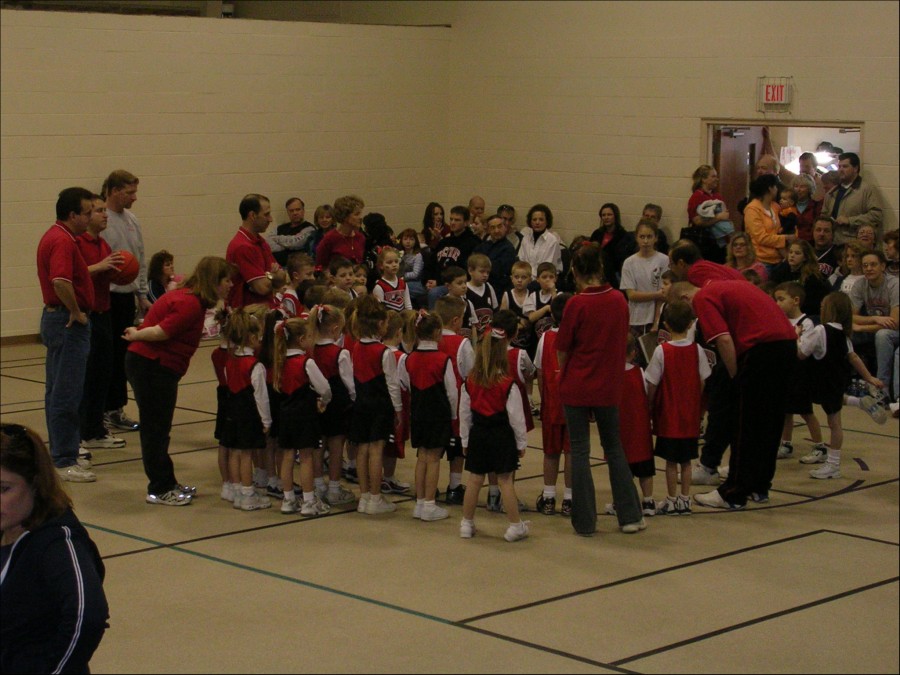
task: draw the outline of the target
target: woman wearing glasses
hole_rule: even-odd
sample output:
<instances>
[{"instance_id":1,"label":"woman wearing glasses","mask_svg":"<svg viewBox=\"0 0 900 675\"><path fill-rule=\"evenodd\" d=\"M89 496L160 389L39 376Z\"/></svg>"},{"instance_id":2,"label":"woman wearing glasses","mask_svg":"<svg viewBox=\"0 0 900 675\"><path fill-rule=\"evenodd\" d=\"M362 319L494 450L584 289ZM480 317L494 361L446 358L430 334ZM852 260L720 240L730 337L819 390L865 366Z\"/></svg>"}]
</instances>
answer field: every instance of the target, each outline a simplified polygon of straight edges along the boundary
<instances>
[{"instance_id":1,"label":"woman wearing glasses","mask_svg":"<svg viewBox=\"0 0 900 675\"><path fill-rule=\"evenodd\" d=\"M0 673L88 673L90 659L103 637L109 615L107 602L102 585L105 569L97 548L73 512L71 499L64 491L44 442L31 430L16 424L3 424L0 433L0 528L2 535L0 542L0 625L3 629L0 644Z\"/></svg>"}]
</instances>

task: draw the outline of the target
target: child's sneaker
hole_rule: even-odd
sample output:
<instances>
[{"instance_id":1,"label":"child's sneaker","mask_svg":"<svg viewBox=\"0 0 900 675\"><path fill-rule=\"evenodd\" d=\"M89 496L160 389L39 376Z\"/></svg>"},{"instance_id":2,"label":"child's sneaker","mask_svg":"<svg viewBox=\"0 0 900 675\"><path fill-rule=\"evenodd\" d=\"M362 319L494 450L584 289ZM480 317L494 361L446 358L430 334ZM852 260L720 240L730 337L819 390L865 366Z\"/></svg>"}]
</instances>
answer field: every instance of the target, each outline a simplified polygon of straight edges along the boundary
<instances>
[{"instance_id":1,"label":"child's sneaker","mask_svg":"<svg viewBox=\"0 0 900 675\"><path fill-rule=\"evenodd\" d=\"M280 511L284 514L291 514L296 513L299 509L298 503L296 499L283 499Z\"/></svg>"},{"instance_id":2,"label":"child's sneaker","mask_svg":"<svg viewBox=\"0 0 900 675\"><path fill-rule=\"evenodd\" d=\"M488 511L493 512L501 512L501 496L499 492L495 493L489 493L488 494L487 503L486 507Z\"/></svg>"},{"instance_id":3,"label":"child's sneaker","mask_svg":"<svg viewBox=\"0 0 900 675\"><path fill-rule=\"evenodd\" d=\"M331 506L334 506L351 503L356 499L353 493L342 486L340 486L338 490L333 490L329 487L327 491L326 499L323 500Z\"/></svg>"},{"instance_id":4,"label":"child's sneaker","mask_svg":"<svg viewBox=\"0 0 900 675\"><path fill-rule=\"evenodd\" d=\"M346 481L356 484L358 483L358 476L356 467L351 467L347 467L342 469L343 476Z\"/></svg>"},{"instance_id":5,"label":"child's sneaker","mask_svg":"<svg viewBox=\"0 0 900 675\"><path fill-rule=\"evenodd\" d=\"M445 497L445 502L448 504L452 504L459 505L463 504L466 487L462 483L453 489L448 486Z\"/></svg>"},{"instance_id":6,"label":"child's sneaker","mask_svg":"<svg viewBox=\"0 0 900 675\"><path fill-rule=\"evenodd\" d=\"M325 484L321 486L316 486L314 489L316 497L324 501L326 500L328 492L328 488Z\"/></svg>"},{"instance_id":7,"label":"child's sneaker","mask_svg":"<svg viewBox=\"0 0 900 675\"><path fill-rule=\"evenodd\" d=\"M675 505L676 513L679 515L692 515L692 501L690 496L679 495L676 499Z\"/></svg>"},{"instance_id":8,"label":"child's sneaker","mask_svg":"<svg viewBox=\"0 0 900 675\"><path fill-rule=\"evenodd\" d=\"M220 495L221 499L229 502L233 502L235 498L235 493L234 489L233 484L229 483L223 483Z\"/></svg>"},{"instance_id":9,"label":"child's sneaker","mask_svg":"<svg viewBox=\"0 0 900 675\"><path fill-rule=\"evenodd\" d=\"M824 463L827 458L827 446L823 443L814 444L812 451L799 459L800 463L807 464L813 464Z\"/></svg>"},{"instance_id":10,"label":"child's sneaker","mask_svg":"<svg viewBox=\"0 0 900 675\"><path fill-rule=\"evenodd\" d=\"M365 513L369 515L378 515L378 514L394 512L396 509L396 504L385 499L380 493L379 495L370 495L365 508ZM423 509L423 520L424 518L424 507Z\"/></svg>"},{"instance_id":11,"label":"child's sneaker","mask_svg":"<svg viewBox=\"0 0 900 675\"><path fill-rule=\"evenodd\" d=\"M660 515L681 515L677 508L676 498L671 497L667 497L667 499L659 504L656 513Z\"/></svg>"},{"instance_id":12,"label":"child's sneaker","mask_svg":"<svg viewBox=\"0 0 900 675\"><path fill-rule=\"evenodd\" d=\"M382 493L393 493L400 494L408 492L410 488L410 484L399 481L395 479L383 479L381 485Z\"/></svg>"},{"instance_id":13,"label":"child's sneaker","mask_svg":"<svg viewBox=\"0 0 900 675\"><path fill-rule=\"evenodd\" d=\"M241 494L240 509L244 511L252 511L270 508L271 504L269 497L261 496L254 491L253 493L249 495ZM234 502L237 503L237 498Z\"/></svg>"},{"instance_id":14,"label":"child's sneaker","mask_svg":"<svg viewBox=\"0 0 900 675\"><path fill-rule=\"evenodd\" d=\"M513 523L509 525L504 535L504 539L509 542L513 542L521 540L527 537L529 533L529 529L530 521L521 521L518 523Z\"/></svg>"},{"instance_id":15,"label":"child's sneaker","mask_svg":"<svg viewBox=\"0 0 900 675\"><path fill-rule=\"evenodd\" d=\"M652 517L656 514L657 510L657 504L653 498L647 498L642 500L642 511L643 515Z\"/></svg>"},{"instance_id":16,"label":"child's sneaker","mask_svg":"<svg viewBox=\"0 0 900 675\"><path fill-rule=\"evenodd\" d=\"M793 457L793 447L791 442L785 441L781 441L777 454L777 459L785 459Z\"/></svg>"},{"instance_id":17,"label":"child's sneaker","mask_svg":"<svg viewBox=\"0 0 900 675\"><path fill-rule=\"evenodd\" d=\"M536 510L545 515L554 515L555 513L556 502L555 497L546 497L542 494L538 499L536 503Z\"/></svg>"},{"instance_id":18,"label":"child's sneaker","mask_svg":"<svg viewBox=\"0 0 900 675\"><path fill-rule=\"evenodd\" d=\"M609 515L615 515L617 514L616 509L614 504L608 503L609 504L605 504L604 510L604 514Z\"/></svg>"},{"instance_id":19,"label":"child's sneaker","mask_svg":"<svg viewBox=\"0 0 900 675\"><path fill-rule=\"evenodd\" d=\"M826 463L820 467L809 472L810 477L818 479L824 479L841 478L842 475L838 464Z\"/></svg>"},{"instance_id":20,"label":"child's sneaker","mask_svg":"<svg viewBox=\"0 0 900 675\"><path fill-rule=\"evenodd\" d=\"M476 531L474 520L469 520L462 518L460 526L460 538L471 538L475 535Z\"/></svg>"},{"instance_id":21,"label":"child's sneaker","mask_svg":"<svg viewBox=\"0 0 900 675\"><path fill-rule=\"evenodd\" d=\"M561 506L561 512L560 510L561 515L566 517L571 516L572 512L572 499L563 499Z\"/></svg>"},{"instance_id":22,"label":"child's sneaker","mask_svg":"<svg viewBox=\"0 0 900 675\"><path fill-rule=\"evenodd\" d=\"M449 517L449 511L432 502L423 504L420 513L420 520L427 522L441 520Z\"/></svg>"},{"instance_id":23,"label":"child's sneaker","mask_svg":"<svg viewBox=\"0 0 900 675\"><path fill-rule=\"evenodd\" d=\"M320 499L317 497L312 501L304 501L300 510L301 515L305 517L313 517L326 514L330 512L330 506L326 504Z\"/></svg>"},{"instance_id":24,"label":"child's sneaker","mask_svg":"<svg viewBox=\"0 0 900 675\"><path fill-rule=\"evenodd\" d=\"M368 493L361 493L357 506L357 512L362 514L366 514L369 501L372 496Z\"/></svg>"},{"instance_id":25,"label":"child's sneaker","mask_svg":"<svg viewBox=\"0 0 900 675\"><path fill-rule=\"evenodd\" d=\"M878 424L885 424L888 418L887 410L881 400L867 394L860 399L860 408L866 412Z\"/></svg>"}]
</instances>

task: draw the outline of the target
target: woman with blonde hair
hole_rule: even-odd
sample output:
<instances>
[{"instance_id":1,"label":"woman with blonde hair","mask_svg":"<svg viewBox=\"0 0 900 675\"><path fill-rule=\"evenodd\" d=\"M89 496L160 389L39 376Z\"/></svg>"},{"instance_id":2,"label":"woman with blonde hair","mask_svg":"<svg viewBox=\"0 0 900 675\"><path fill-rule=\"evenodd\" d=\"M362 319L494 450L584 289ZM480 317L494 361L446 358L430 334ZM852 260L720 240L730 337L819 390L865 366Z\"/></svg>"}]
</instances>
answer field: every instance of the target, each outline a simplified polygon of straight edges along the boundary
<instances>
[{"instance_id":1,"label":"woman with blonde hair","mask_svg":"<svg viewBox=\"0 0 900 675\"><path fill-rule=\"evenodd\" d=\"M736 269L741 272L748 270L753 270L758 274L762 282L768 281L768 275L765 265L758 261L756 257L756 252L750 237L746 232L735 233L727 247L726 265Z\"/></svg>"}]
</instances>

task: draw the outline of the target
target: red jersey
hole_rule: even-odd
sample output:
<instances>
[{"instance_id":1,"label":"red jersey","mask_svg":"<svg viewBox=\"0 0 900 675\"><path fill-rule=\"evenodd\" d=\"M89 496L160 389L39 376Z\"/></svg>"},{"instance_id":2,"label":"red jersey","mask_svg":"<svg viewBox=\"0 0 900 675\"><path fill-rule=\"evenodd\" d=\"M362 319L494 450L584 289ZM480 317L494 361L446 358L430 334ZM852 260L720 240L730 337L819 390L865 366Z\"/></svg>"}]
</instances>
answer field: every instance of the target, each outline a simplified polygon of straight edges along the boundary
<instances>
[{"instance_id":1,"label":"red jersey","mask_svg":"<svg viewBox=\"0 0 900 675\"><path fill-rule=\"evenodd\" d=\"M562 403L559 394L560 368L558 362L556 343L558 334L557 330L549 330L542 335L541 369L541 424L566 425L566 420Z\"/></svg>"},{"instance_id":2,"label":"red jersey","mask_svg":"<svg viewBox=\"0 0 900 675\"><path fill-rule=\"evenodd\" d=\"M643 372L641 368L635 366L626 370L624 374L622 403L620 407L620 437L628 464L653 460L653 449L649 405L645 387Z\"/></svg>"},{"instance_id":3,"label":"red jersey","mask_svg":"<svg viewBox=\"0 0 900 675\"><path fill-rule=\"evenodd\" d=\"M161 365L181 375L186 373L191 358L199 345L203 329L206 311L198 296L194 295L189 288L181 288L166 293L154 302L141 324L141 328L159 326L168 336L168 340L158 341L135 341L130 344L128 350L152 360L158 360Z\"/></svg>"},{"instance_id":4,"label":"red jersey","mask_svg":"<svg viewBox=\"0 0 900 675\"><path fill-rule=\"evenodd\" d=\"M229 243L226 253L226 260L236 266L236 271L233 278L234 284L228 299L228 305L232 307L241 307L252 304L261 303L274 307L276 302L273 292L266 295L259 295L253 292L249 285L253 281L264 277L272 268L276 261L266 240L258 234L252 233L241 227Z\"/></svg>"},{"instance_id":5,"label":"red jersey","mask_svg":"<svg viewBox=\"0 0 900 675\"><path fill-rule=\"evenodd\" d=\"M100 262L110 255L112 251L109 244L103 238L92 236L88 231L76 238L76 243L84 259L85 264L89 267ZM97 312L107 312L110 308L110 280L114 270L106 270L92 275L91 276L94 292L94 302L91 310Z\"/></svg>"},{"instance_id":6,"label":"red jersey","mask_svg":"<svg viewBox=\"0 0 900 675\"><path fill-rule=\"evenodd\" d=\"M657 436L667 438L698 438L702 411L701 406L702 382L699 370L699 352L696 344L678 345L667 342L662 345L664 367L653 404L653 427Z\"/></svg>"}]
</instances>

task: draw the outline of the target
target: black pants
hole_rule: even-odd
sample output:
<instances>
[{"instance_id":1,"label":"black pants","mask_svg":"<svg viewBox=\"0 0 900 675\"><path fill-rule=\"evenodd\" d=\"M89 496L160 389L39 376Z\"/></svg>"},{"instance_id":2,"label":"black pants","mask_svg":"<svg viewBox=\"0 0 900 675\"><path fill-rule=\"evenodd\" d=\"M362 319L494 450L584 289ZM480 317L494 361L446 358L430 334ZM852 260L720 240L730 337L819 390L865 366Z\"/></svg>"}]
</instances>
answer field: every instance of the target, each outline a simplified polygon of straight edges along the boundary
<instances>
[{"instance_id":1,"label":"black pants","mask_svg":"<svg viewBox=\"0 0 900 675\"><path fill-rule=\"evenodd\" d=\"M112 349L112 358L110 379L105 406L106 411L116 410L125 406L128 400L127 381L124 364L129 343L121 337L127 327L134 325L136 313L135 294L131 292L125 293L111 292L111 298L110 317L113 342Z\"/></svg>"},{"instance_id":2,"label":"black pants","mask_svg":"<svg viewBox=\"0 0 900 675\"><path fill-rule=\"evenodd\" d=\"M174 472L174 467L168 452L173 416L177 400L178 386L181 375L159 364L157 360L148 359L133 352L126 352L125 366L138 408L141 421L140 433L142 457L145 472L148 478L148 494L161 495L178 485Z\"/></svg>"},{"instance_id":3,"label":"black pants","mask_svg":"<svg viewBox=\"0 0 900 675\"><path fill-rule=\"evenodd\" d=\"M83 394L79 410L81 439L88 440L104 437L107 433L103 423L103 418L111 374L111 366L113 355L113 343L110 316L110 312L92 312L90 317L91 333L90 351L86 369Z\"/></svg>"},{"instance_id":4,"label":"black pants","mask_svg":"<svg viewBox=\"0 0 900 675\"><path fill-rule=\"evenodd\" d=\"M720 357L705 385L708 403L707 426L700 458L700 463L707 468L713 470L717 469L721 463L725 451L731 443L737 423L737 401L735 384Z\"/></svg>"},{"instance_id":5,"label":"black pants","mask_svg":"<svg viewBox=\"0 0 900 675\"><path fill-rule=\"evenodd\" d=\"M722 498L732 504L745 505L750 493L768 493L775 471L776 459L784 421L785 398L797 356L796 340L785 340L756 345L740 356L735 380L737 407L737 423L733 431L728 479L717 489Z\"/></svg>"}]
</instances>

